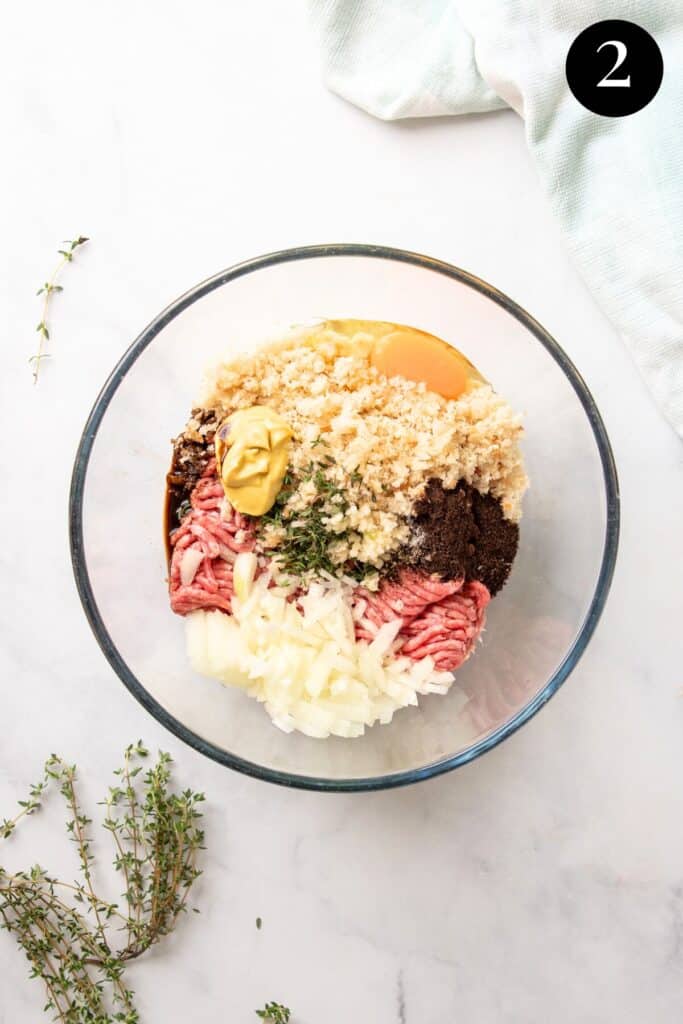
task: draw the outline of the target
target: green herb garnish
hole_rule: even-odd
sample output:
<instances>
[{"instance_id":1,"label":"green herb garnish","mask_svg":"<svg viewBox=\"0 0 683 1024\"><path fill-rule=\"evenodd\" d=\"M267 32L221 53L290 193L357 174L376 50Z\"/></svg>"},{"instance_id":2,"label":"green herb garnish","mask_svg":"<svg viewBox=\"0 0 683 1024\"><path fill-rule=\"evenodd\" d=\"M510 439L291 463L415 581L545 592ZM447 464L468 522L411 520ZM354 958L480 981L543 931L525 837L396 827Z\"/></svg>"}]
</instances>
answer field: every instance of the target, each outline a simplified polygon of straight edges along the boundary
<instances>
[{"instance_id":1,"label":"green herb garnish","mask_svg":"<svg viewBox=\"0 0 683 1024\"><path fill-rule=\"evenodd\" d=\"M333 502L334 513L340 512L344 515L349 506L344 490L326 475L325 471L335 466L333 458L325 457L322 461L309 463L300 476L296 476L289 471L285 475L282 487L272 508L261 517L260 525L272 524L283 530L285 536L279 543L275 554L283 570L298 576L324 571L337 576L341 570L355 578L359 570L352 564L341 566L332 560L330 553L331 545L348 538L348 531L337 533L330 532L327 521L331 513L328 503ZM314 482L316 493L314 501L301 511L293 511L287 507L288 501L301 484L310 481Z\"/></svg>"},{"instance_id":2,"label":"green herb garnish","mask_svg":"<svg viewBox=\"0 0 683 1024\"><path fill-rule=\"evenodd\" d=\"M69 248L57 250L61 258L51 276L35 294L44 296L41 320L35 329L40 335L38 352L28 359L32 367L34 385L37 384L42 361L49 356L44 350L46 342L50 339L50 331L48 325L48 311L52 295L63 290L63 286L56 284L56 279L66 264L73 261L74 253L77 248L89 241L84 235L62 243Z\"/></svg>"},{"instance_id":3,"label":"green herb garnish","mask_svg":"<svg viewBox=\"0 0 683 1024\"><path fill-rule=\"evenodd\" d=\"M263 1009L256 1011L257 1016L268 1024L288 1024L291 1014L290 1009L278 1003L270 1002L265 1005Z\"/></svg>"},{"instance_id":4,"label":"green herb garnish","mask_svg":"<svg viewBox=\"0 0 683 1024\"><path fill-rule=\"evenodd\" d=\"M186 910L188 893L201 872L196 866L197 852L203 849L204 834L198 825L203 794L187 789L179 793L171 789L171 757L160 751L156 764L141 777L142 765L135 763L149 754L140 741L125 750L123 767L116 771L117 781L103 802L106 809L103 826L112 836L115 849L114 866L125 882L122 907L95 894L93 878L94 856L91 845L90 820L81 809L76 790L76 768L53 754L46 763L42 780L31 788L29 800L19 802L22 810L15 818L0 822L0 837L9 838L21 818L38 811L43 794L52 785L58 786L68 809L67 831L78 852L81 878L74 883L59 882L38 865L13 875L0 868L0 926L14 936L31 963L31 976L43 979L48 997L44 1009L66 1024L90 1021L94 1024L140 1024L132 993L124 981L124 967L173 930L180 914Z\"/></svg>"}]
</instances>

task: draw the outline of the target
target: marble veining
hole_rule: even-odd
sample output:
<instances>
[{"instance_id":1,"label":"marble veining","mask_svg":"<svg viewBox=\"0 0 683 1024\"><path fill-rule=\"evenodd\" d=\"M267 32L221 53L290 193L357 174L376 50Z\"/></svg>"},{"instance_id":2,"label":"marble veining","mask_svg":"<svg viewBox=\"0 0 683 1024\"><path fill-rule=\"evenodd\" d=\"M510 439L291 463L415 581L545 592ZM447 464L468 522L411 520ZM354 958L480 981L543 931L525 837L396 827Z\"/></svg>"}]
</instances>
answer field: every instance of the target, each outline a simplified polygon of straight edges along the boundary
<instances>
[{"instance_id":1,"label":"marble veining","mask_svg":"<svg viewBox=\"0 0 683 1024\"><path fill-rule=\"evenodd\" d=\"M397 974L396 993L397 1024L407 1024L406 1000L405 996L403 972L400 968Z\"/></svg>"}]
</instances>

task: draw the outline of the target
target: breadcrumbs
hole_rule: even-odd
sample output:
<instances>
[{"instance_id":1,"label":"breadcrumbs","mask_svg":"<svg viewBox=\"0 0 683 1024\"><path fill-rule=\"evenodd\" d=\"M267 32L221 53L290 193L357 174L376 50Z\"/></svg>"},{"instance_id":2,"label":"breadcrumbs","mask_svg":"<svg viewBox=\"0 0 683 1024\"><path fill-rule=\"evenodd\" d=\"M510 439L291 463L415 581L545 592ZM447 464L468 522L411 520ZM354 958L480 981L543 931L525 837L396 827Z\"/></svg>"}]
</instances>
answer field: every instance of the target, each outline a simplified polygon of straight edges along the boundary
<instances>
[{"instance_id":1,"label":"breadcrumbs","mask_svg":"<svg viewBox=\"0 0 683 1024\"><path fill-rule=\"evenodd\" d=\"M296 515L320 497L311 477L312 469L322 473L331 486L332 496L324 503L326 529L340 538L329 546L333 562L340 565L351 559L380 568L409 537L408 521L430 478L439 479L447 490L462 480L500 500L505 517L518 522L527 479L519 446L522 430L520 419L489 384L476 382L456 400L448 400L417 383L398 377L388 379L369 364L370 337L360 331L350 339L323 325L217 367L208 381L202 405L217 412L219 418L241 408L259 404L268 405L285 418L295 432L289 466L294 479L302 479L287 501L287 514ZM264 530L264 545L276 549L283 528L269 523Z\"/></svg>"}]
</instances>

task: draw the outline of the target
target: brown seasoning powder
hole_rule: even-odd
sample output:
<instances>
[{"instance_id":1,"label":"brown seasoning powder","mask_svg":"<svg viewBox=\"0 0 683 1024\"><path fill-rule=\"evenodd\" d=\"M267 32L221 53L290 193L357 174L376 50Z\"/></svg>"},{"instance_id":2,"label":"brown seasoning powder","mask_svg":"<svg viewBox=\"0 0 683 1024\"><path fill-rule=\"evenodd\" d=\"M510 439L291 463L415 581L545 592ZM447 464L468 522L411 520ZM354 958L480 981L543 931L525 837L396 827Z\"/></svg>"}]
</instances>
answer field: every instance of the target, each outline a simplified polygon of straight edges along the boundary
<instances>
[{"instance_id":1,"label":"brown seasoning powder","mask_svg":"<svg viewBox=\"0 0 683 1024\"><path fill-rule=\"evenodd\" d=\"M415 505L415 514L411 522L411 539L397 557L397 563L406 563L430 573L437 573L444 579L480 580L493 596L502 588L508 577L518 547L519 526L504 517L500 501L488 494L483 495L465 481L460 481L454 489L445 490L439 480L431 479L428 483L423 498Z\"/></svg>"}]
</instances>

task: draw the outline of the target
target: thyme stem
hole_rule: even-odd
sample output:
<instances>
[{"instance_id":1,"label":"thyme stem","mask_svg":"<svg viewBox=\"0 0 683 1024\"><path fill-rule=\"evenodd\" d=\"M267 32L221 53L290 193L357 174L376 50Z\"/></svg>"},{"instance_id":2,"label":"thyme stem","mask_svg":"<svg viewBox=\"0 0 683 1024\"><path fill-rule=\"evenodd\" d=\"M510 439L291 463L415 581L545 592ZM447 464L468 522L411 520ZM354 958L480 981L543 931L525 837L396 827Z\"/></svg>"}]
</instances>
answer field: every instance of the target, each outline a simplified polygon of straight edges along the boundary
<instances>
[{"instance_id":1,"label":"thyme stem","mask_svg":"<svg viewBox=\"0 0 683 1024\"><path fill-rule=\"evenodd\" d=\"M58 277L66 264L72 262L75 250L80 246L86 243L89 239L84 236L79 236L62 244L69 248L59 250L60 259L51 276L37 292L37 296L44 295L42 306L42 317L36 329L39 335L39 342L38 351L28 360L32 367L34 386L37 382L42 362L48 355L45 351L45 346L50 337L50 331L48 325L48 313L52 295L63 290L62 286L56 283Z\"/></svg>"},{"instance_id":2,"label":"thyme stem","mask_svg":"<svg viewBox=\"0 0 683 1024\"><path fill-rule=\"evenodd\" d=\"M42 978L49 998L45 1010L53 1010L64 1024L89 1021L99 1024L140 1024L132 993L125 985L124 967L172 930L181 912L185 910L189 890L201 873L196 866L197 851L203 848L203 833L198 826L203 795L187 789L177 794L171 787L171 758L161 751L156 765L137 781L142 765L132 763L148 756L141 742L126 748L123 767L116 772L122 784L111 787L105 801L105 829L112 833L115 853L114 867L122 876L125 888L126 912L96 895L93 879L94 855L89 834L90 819L82 811L76 788L76 767L53 755L46 762L42 781L31 787L29 800L19 802L22 809L14 818L0 823L0 837L9 838L21 818L40 808L39 798L51 782L60 788L71 816L66 826L77 847L82 880L71 884L52 879L38 864L27 871L10 874L0 867L0 927L13 934L31 964L31 976ZM122 923L128 939L118 951L109 937L113 920ZM72 904L56 894L58 887L71 894Z\"/></svg>"}]
</instances>

